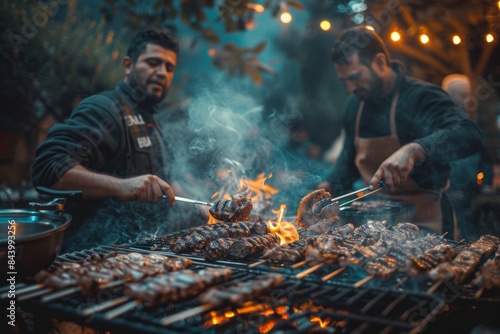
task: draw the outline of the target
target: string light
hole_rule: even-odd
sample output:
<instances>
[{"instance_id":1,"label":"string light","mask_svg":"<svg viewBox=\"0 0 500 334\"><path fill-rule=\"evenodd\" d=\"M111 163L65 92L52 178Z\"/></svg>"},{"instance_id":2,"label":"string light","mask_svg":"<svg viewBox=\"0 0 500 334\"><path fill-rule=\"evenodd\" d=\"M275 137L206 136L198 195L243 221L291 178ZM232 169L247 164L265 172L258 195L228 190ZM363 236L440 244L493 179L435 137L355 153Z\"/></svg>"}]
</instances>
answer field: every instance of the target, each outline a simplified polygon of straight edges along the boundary
<instances>
[{"instance_id":1,"label":"string light","mask_svg":"<svg viewBox=\"0 0 500 334\"><path fill-rule=\"evenodd\" d=\"M499 0L497 4L499 9L500 11L500 2Z\"/></svg>"},{"instance_id":2,"label":"string light","mask_svg":"<svg viewBox=\"0 0 500 334\"><path fill-rule=\"evenodd\" d=\"M489 32L486 36L486 40L489 44L490 43L494 41L494 36L490 33Z\"/></svg>"},{"instance_id":3,"label":"string light","mask_svg":"<svg viewBox=\"0 0 500 334\"><path fill-rule=\"evenodd\" d=\"M479 172L477 175L477 184L480 185L482 184L484 178L484 174L483 172Z\"/></svg>"},{"instance_id":4,"label":"string light","mask_svg":"<svg viewBox=\"0 0 500 334\"><path fill-rule=\"evenodd\" d=\"M401 35L397 32L395 31L391 33L390 37L392 41L397 42L401 39Z\"/></svg>"},{"instance_id":5,"label":"string light","mask_svg":"<svg viewBox=\"0 0 500 334\"><path fill-rule=\"evenodd\" d=\"M280 18L281 22L287 24L291 22L292 20L292 15L288 12L283 12L282 14L281 12Z\"/></svg>"},{"instance_id":6,"label":"string light","mask_svg":"<svg viewBox=\"0 0 500 334\"><path fill-rule=\"evenodd\" d=\"M258 13L262 13L264 10L264 6L263 6L259 4L248 3L247 5L248 7L253 9L254 11Z\"/></svg>"},{"instance_id":7,"label":"string light","mask_svg":"<svg viewBox=\"0 0 500 334\"><path fill-rule=\"evenodd\" d=\"M367 25L366 24L365 28L372 31L375 31L375 28L373 26Z\"/></svg>"},{"instance_id":8,"label":"string light","mask_svg":"<svg viewBox=\"0 0 500 334\"><path fill-rule=\"evenodd\" d=\"M331 26L331 24L328 20L324 20L320 22L320 27L323 31L327 31L330 30Z\"/></svg>"},{"instance_id":9,"label":"string light","mask_svg":"<svg viewBox=\"0 0 500 334\"><path fill-rule=\"evenodd\" d=\"M457 45L461 43L461 39L460 36L456 35L455 34L452 38L453 44Z\"/></svg>"},{"instance_id":10,"label":"string light","mask_svg":"<svg viewBox=\"0 0 500 334\"><path fill-rule=\"evenodd\" d=\"M429 43L430 40L428 36L429 35L423 34L421 35L420 36L420 41L422 44L426 44Z\"/></svg>"}]
</instances>

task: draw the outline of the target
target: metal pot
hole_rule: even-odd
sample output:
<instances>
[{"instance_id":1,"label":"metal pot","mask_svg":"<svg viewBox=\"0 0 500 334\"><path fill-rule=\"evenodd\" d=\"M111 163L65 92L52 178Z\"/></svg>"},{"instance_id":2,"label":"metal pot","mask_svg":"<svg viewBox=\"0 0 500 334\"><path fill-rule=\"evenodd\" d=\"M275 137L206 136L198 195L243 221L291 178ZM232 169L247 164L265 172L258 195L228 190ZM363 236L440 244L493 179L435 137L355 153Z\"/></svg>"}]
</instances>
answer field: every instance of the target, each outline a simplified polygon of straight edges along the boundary
<instances>
[{"instance_id":1,"label":"metal pot","mask_svg":"<svg viewBox=\"0 0 500 334\"><path fill-rule=\"evenodd\" d=\"M61 246L64 231L68 228L71 220L71 215L62 213L58 214L47 212L41 212L25 210L0 210L0 261L2 268L2 272L7 273L13 272L21 276L28 276L33 275L41 269L49 266L56 258Z\"/></svg>"},{"instance_id":2,"label":"metal pot","mask_svg":"<svg viewBox=\"0 0 500 334\"><path fill-rule=\"evenodd\" d=\"M66 198L58 198L48 203L29 203L34 210L9 209L0 211L0 257L1 275L15 275L19 277L25 277L34 275L43 268L49 267L57 257L62 243L64 231L69 227L72 216L63 212ZM81 192L67 192L67 198L81 198Z\"/></svg>"}]
</instances>

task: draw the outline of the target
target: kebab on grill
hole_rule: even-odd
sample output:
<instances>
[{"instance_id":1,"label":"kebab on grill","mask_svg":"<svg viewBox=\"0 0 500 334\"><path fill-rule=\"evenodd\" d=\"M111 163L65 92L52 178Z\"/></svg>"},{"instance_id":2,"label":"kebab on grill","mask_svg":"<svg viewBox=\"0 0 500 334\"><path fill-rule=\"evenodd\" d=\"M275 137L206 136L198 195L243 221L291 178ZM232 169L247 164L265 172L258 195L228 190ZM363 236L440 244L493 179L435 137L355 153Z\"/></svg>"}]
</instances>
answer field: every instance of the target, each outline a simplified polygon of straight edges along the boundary
<instances>
[{"instance_id":1,"label":"kebab on grill","mask_svg":"<svg viewBox=\"0 0 500 334\"><path fill-rule=\"evenodd\" d=\"M486 261L482 267L477 271L474 279L473 284L483 289L496 289L500 288L500 246L497 246L497 250L493 258Z\"/></svg>"},{"instance_id":2,"label":"kebab on grill","mask_svg":"<svg viewBox=\"0 0 500 334\"><path fill-rule=\"evenodd\" d=\"M500 242L500 238L490 235L485 235L480 237L480 239L470 244L464 249L450 262L440 264L428 272L428 276L433 280L452 280L453 283L458 284L463 284L476 268L482 259L489 257L493 253Z\"/></svg>"},{"instance_id":3,"label":"kebab on grill","mask_svg":"<svg viewBox=\"0 0 500 334\"><path fill-rule=\"evenodd\" d=\"M91 259L78 263L69 263L64 262L60 264L52 271L44 270L40 271L34 278L36 282L44 284L47 287L55 290L59 290L73 286L78 286L82 294L86 295L90 295L96 292L99 287L107 283L120 281L124 282L139 281L148 276L152 276L168 272L185 269L191 266L192 261L188 259L169 258L158 254L149 254L145 255L137 253L128 253L102 258L97 254L92 254Z\"/></svg>"},{"instance_id":4,"label":"kebab on grill","mask_svg":"<svg viewBox=\"0 0 500 334\"><path fill-rule=\"evenodd\" d=\"M296 217L296 224L304 228L317 223L322 219L322 217L313 213L312 209L315 203L319 202L321 200L331 197L331 194L323 189L318 189L308 194L302 198L298 206Z\"/></svg>"},{"instance_id":5,"label":"kebab on grill","mask_svg":"<svg viewBox=\"0 0 500 334\"><path fill-rule=\"evenodd\" d=\"M268 233L261 236L256 236L239 239L232 243L229 248L227 252L228 256L235 259L243 259L249 256L265 250L270 248L280 243L280 238L277 234L273 233Z\"/></svg>"},{"instance_id":6,"label":"kebab on grill","mask_svg":"<svg viewBox=\"0 0 500 334\"><path fill-rule=\"evenodd\" d=\"M382 280L386 280L393 276L397 270L406 270L408 262L414 254L422 254L428 249L437 244L442 243L444 239L440 236L430 235L420 239L411 239L416 236L417 230L406 222L395 226L382 233L376 244L367 246L355 246L353 250L349 251L347 255L339 261L341 266L359 266L363 268L367 274ZM409 239L405 241L400 239L399 235L404 230ZM417 253L412 254L412 251Z\"/></svg>"},{"instance_id":7,"label":"kebab on grill","mask_svg":"<svg viewBox=\"0 0 500 334\"><path fill-rule=\"evenodd\" d=\"M294 263L303 260L305 257L305 250L309 242L313 238L302 238L291 243L277 246L265 250L263 254L263 258L265 259L282 263Z\"/></svg>"},{"instance_id":8,"label":"kebab on grill","mask_svg":"<svg viewBox=\"0 0 500 334\"><path fill-rule=\"evenodd\" d=\"M330 231L319 237L312 239L309 245L306 249L306 259L311 260L315 260L321 262L326 261L333 264L340 257L344 257L351 248L357 245L362 245L366 243L372 243L373 239L378 235L380 231L385 229L385 222L369 221L368 222L354 229L352 224L348 224L336 229Z\"/></svg>"},{"instance_id":9,"label":"kebab on grill","mask_svg":"<svg viewBox=\"0 0 500 334\"><path fill-rule=\"evenodd\" d=\"M425 251L423 254L416 257L413 255L408 263L408 272L412 275L416 276L422 274L423 272L427 272L441 263L449 262L453 260L456 255L455 249L450 245L445 243L441 243Z\"/></svg>"},{"instance_id":10,"label":"kebab on grill","mask_svg":"<svg viewBox=\"0 0 500 334\"><path fill-rule=\"evenodd\" d=\"M186 270L179 271L147 278L141 282L125 285L124 294L142 303L147 303L153 306L160 305L169 302L175 302L190 297L198 295L209 286L227 281L232 277L232 270L225 268L209 268L196 271Z\"/></svg>"},{"instance_id":11,"label":"kebab on grill","mask_svg":"<svg viewBox=\"0 0 500 334\"><path fill-rule=\"evenodd\" d=\"M254 300L258 297L271 290L280 286L284 278L280 274L269 273L257 278L238 283L225 289L218 287L211 288L204 294L200 298L202 303L211 305L215 307L216 306L231 305L236 306L240 305L249 300Z\"/></svg>"},{"instance_id":12,"label":"kebab on grill","mask_svg":"<svg viewBox=\"0 0 500 334\"><path fill-rule=\"evenodd\" d=\"M195 230L190 234L182 237L177 240L174 245L171 246L171 250L177 253L183 252L194 249L200 249L206 246L213 240L223 237L233 237L235 238L246 237L250 235L250 225L244 222L238 222L234 223L222 223L206 225L201 229Z\"/></svg>"},{"instance_id":13,"label":"kebab on grill","mask_svg":"<svg viewBox=\"0 0 500 334\"><path fill-rule=\"evenodd\" d=\"M210 214L216 219L220 221L229 222L245 221L249 219L250 214L253 208L253 205L251 199L245 197L241 194L236 194L229 200L217 200L209 210Z\"/></svg>"},{"instance_id":14,"label":"kebab on grill","mask_svg":"<svg viewBox=\"0 0 500 334\"><path fill-rule=\"evenodd\" d=\"M220 238L212 241L205 249L204 258L209 261L215 261L224 258L228 257L228 251L230 247L236 240L232 238Z\"/></svg>"}]
</instances>

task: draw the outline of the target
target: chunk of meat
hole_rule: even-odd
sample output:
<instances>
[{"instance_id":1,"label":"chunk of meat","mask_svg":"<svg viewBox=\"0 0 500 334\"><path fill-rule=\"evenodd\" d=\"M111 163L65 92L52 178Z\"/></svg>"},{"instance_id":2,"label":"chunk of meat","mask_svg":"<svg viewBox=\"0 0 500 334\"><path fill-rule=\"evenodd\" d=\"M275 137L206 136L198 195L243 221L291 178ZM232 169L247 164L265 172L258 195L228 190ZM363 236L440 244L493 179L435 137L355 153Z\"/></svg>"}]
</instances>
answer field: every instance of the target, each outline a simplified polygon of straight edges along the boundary
<instances>
[{"instance_id":1,"label":"chunk of meat","mask_svg":"<svg viewBox=\"0 0 500 334\"><path fill-rule=\"evenodd\" d=\"M251 199L245 197L241 194L237 194L233 196L231 200L219 200L215 202L213 206L209 209L209 213L216 219L220 221L229 222L245 221L249 219L250 214L253 208L253 205Z\"/></svg>"},{"instance_id":2,"label":"chunk of meat","mask_svg":"<svg viewBox=\"0 0 500 334\"><path fill-rule=\"evenodd\" d=\"M297 224L302 227L307 227L317 223L322 219L322 217L313 213L312 210L314 204L319 201L331 197L331 194L323 189L318 189L308 194L302 198L298 206L296 221Z\"/></svg>"}]
</instances>

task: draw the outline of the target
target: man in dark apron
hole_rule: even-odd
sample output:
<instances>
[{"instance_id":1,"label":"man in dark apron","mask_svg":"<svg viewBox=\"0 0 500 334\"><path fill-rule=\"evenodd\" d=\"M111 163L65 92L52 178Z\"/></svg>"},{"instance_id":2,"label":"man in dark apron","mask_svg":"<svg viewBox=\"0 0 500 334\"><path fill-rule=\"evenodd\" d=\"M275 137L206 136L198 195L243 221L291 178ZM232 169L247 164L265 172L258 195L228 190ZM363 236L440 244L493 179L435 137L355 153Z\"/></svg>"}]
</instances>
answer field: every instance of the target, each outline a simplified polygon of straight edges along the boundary
<instances>
[{"instance_id":1,"label":"man in dark apron","mask_svg":"<svg viewBox=\"0 0 500 334\"><path fill-rule=\"evenodd\" d=\"M483 134L479 127L438 87L406 76L401 65L391 60L385 44L375 32L362 26L345 30L332 50L332 60L340 79L344 81L349 92L353 94L348 103L344 116L346 136L342 153L327 181L319 185L336 194L342 194L352 187L354 181L359 179L375 188L380 181L384 181L387 189L382 192L382 196L402 202L406 209L405 219L435 233L443 233L442 195L449 185L450 162L471 155L483 147ZM457 228L447 228L456 238Z\"/></svg>"}]
</instances>

